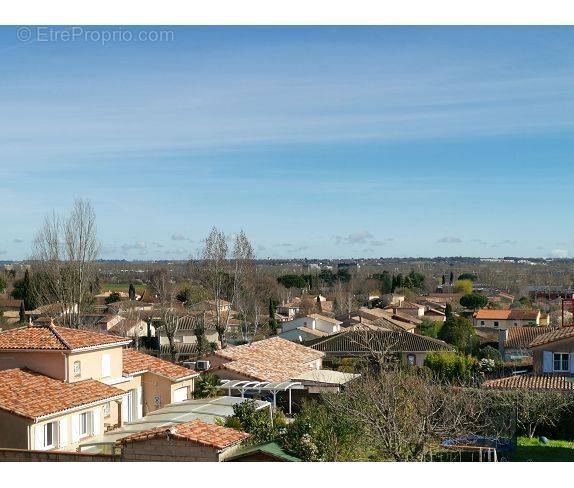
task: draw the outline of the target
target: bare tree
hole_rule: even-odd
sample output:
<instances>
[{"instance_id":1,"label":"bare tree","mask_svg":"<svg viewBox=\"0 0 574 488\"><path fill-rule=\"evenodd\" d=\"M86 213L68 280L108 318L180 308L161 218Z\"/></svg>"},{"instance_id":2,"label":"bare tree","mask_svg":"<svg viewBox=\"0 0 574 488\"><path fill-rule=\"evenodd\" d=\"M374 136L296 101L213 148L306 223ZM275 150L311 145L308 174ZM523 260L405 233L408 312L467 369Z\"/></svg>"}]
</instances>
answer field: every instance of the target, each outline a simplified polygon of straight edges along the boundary
<instances>
[{"instance_id":1,"label":"bare tree","mask_svg":"<svg viewBox=\"0 0 574 488\"><path fill-rule=\"evenodd\" d=\"M226 290L228 282L228 264L227 260L228 250L228 246L224 234L216 228L214 226L205 241L205 245L202 252L202 275L213 297L215 308L215 327L219 337L221 347L225 348L225 334L227 327L227 318L224 318L223 313Z\"/></svg>"},{"instance_id":2,"label":"bare tree","mask_svg":"<svg viewBox=\"0 0 574 488\"><path fill-rule=\"evenodd\" d=\"M512 407L516 408L516 418L518 426L522 430L531 438L535 437L536 430L541 426L554 427L561 418L563 414L569 410L574 404L574 395L568 392L552 391L545 391L543 392L524 389L514 391L509 398Z\"/></svg>"},{"instance_id":3,"label":"bare tree","mask_svg":"<svg viewBox=\"0 0 574 488\"><path fill-rule=\"evenodd\" d=\"M175 340L175 336L179 328L180 319L176 313L169 307L164 307L161 312L161 322L160 326L168 340L170 358L173 363L177 362L178 358L178 352Z\"/></svg>"},{"instance_id":4,"label":"bare tree","mask_svg":"<svg viewBox=\"0 0 574 488\"><path fill-rule=\"evenodd\" d=\"M215 326L222 349L226 347L226 335L231 317L231 312L237 304L244 285L246 277L254 263L254 255L252 247L243 230L235 236L231 260L228 256L229 249L224 234L214 227L205 241L205 246L202 253L203 269L207 284L212 293L215 304ZM228 307L224 307L224 301L227 296Z\"/></svg>"},{"instance_id":5,"label":"bare tree","mask_svg":"<svg viewBox=\"0 0 574 488\"><path fill-rule=\"evenodd\" d=\"M402 370L382 370L376 373L366 374L361 380L350 383L341 395L326 396L325 400L330 403L343 415L354 419L367 433L369 443L382 459L393 459L397 461L424 461L436 445L446 438L453 436L461 436L492 432L492 424L488 411L487 395L484 391L449 387L430 378Z\"/></svg>"},{"instance_id":6,"label":"bare tree","mask_svg":"<svg viewBox=\"0 0 574 488\"><path fill-rule=\"evenodd\" d=\"M177 292L176 288L172 282L170 277L169 272L166 268L161 268L153 271L150 276L150 286L151 290L157 298L162 306L172 305Z\"/></svg>"},{"instance_id":7,"label":"bare tree","mask_svg":"<svg viewBox=\"0 0 574 488\"><path fill-rule=\"evenodd\" d=\"M100 246L97 236L95 213L90 203L83 200L76 200L69 216L64 220L54 212L48 215L41 230L37 233L33 247L33 265L36 276L36 295L39 304L44 305L56 302L61 316L61 323L66 326L80 328L82 314L91 306L93 298L90 293L90 286L96 275L95 263L99 254Z\"/></svg>"}]
</instances>

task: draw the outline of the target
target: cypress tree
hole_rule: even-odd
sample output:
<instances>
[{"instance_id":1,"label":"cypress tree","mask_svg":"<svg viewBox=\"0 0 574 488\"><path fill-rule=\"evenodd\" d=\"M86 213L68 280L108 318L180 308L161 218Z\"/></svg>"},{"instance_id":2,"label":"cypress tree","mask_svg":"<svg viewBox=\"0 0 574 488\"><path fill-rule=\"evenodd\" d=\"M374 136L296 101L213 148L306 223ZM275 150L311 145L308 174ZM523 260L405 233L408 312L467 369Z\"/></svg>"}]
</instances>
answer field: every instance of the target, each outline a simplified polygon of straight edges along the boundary
<instances>
[{"instance_id":1,"label":"cypress tree","mask_svg":"<svg viewBox=\"0 0 574 488\"><path fill-rule=\"evenodd\" d=\"M452 317L453 314L452 310L452 306L451 304L447 302L445 308L445 316L447 319L451 317Z\"/></svg>"},{"instance_id":2,"label":"cypress tree","mask_svg":"<svg viewBox=\"0 0 574 488\"><path fill-rule=\"evenodd\" d=\"M136 293L134 285L130 283L129 288L129 292L128 292L130 301L131 300L135 300L136 296Z\"/></svg>"},{"instance_id":3,"label":"cypress tree","mask_svg":"<svg viewBox=\"0 0 574 488\"><path fill-rule=\"evenodd\" d=\"M24 302L23 299L20 303L19 315L19 319L21 323L27 322L26 321L26 319Z\"/></svg>"}]
</instances>

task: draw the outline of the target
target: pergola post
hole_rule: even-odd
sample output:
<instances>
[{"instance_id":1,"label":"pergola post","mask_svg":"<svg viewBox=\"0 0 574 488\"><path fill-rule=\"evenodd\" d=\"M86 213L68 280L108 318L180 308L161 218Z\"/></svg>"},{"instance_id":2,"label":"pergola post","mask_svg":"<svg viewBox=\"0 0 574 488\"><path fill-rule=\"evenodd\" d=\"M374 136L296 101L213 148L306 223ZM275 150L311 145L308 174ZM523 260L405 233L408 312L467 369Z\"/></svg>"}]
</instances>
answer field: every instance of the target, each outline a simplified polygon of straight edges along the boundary
<instances>
[{"instance_id":1,"label":"pergola post","mask_svg":"<svg viewBox=\"0 0 574 488\"><path fill-rule=\"evenodd\" d=\"M292 391L290 387L288 390L288 412L290 416L292 413Z\"/></svg>"},{"instance_id":2,"label":"pergola post","mask_svg":"<svg viewBox=\"0 0 574 488\"><path fill-rule=\"evenodd\" d=\"M273 407L276 408L276 395L277 393L275 389L272 393L273 393Z\"/></svg>"}]
</instances>

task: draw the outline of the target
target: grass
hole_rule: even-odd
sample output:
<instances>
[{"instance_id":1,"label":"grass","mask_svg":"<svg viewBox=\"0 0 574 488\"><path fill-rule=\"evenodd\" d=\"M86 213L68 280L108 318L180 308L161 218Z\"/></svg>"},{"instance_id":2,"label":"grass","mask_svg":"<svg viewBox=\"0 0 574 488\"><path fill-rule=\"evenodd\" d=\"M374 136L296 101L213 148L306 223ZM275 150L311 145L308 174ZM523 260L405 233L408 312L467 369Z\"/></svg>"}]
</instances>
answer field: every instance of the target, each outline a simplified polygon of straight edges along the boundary
<instances>
[{"instance_id":1,"label":"grass","mask_svg":"<svg viewBox=\"0 0 574 488\"><path fill-rule=\"evenodd\" d=\"M102 292L109 291L123 291L127 293L129 288L129 283L116 283L104 282L100 284L100 288ZM145 287L141 285L134 285L136 289L136 294L140 294L144 291Z\"/></svg>"},{"instance_id":2,"label":"grass","mask_svg":"<svg viewBox=\"0 0 574 488\"><path fill-rule=\"evenodd\" d=\"M510 461L515 462L535 461L542 462L574 462L574 442L549 440L548 444L543 444L536 438L531 439L527 437L519 437L518 442L518 446L514 452L502 454Z\"/></svg>"}]
</instances>

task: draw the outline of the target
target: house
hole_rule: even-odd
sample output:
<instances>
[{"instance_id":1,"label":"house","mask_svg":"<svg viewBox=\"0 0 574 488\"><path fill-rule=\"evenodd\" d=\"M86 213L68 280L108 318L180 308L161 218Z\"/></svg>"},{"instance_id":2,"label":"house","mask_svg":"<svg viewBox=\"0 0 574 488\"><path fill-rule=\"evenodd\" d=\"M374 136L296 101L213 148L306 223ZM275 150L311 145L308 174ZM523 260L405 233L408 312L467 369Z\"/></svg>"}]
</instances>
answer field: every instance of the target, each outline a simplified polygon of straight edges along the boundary
<instances>
[{"instance_id":1,"label":"house","mask_svg":"<svg viewBox=\"0 0 574 488\"><path fill-rule=\"evenodd\" d=\"M522 388L536 390L550 390L567 391L574 390L574 327L565 327L549 331L534 338L530 344L533 362L533 374L519 375L484 382L482 387L507 389Z\"/></svg>"},{"instance_id":2,"label":"house","mask_svg":"<svg viewBox=\"0 0 574 488\"><path fill-rule=\"evenodd\" d=\"M0 325L2 325L2 319L4 319L5 323L12 324L20 320L20 308L23 301L19 299L14 299L4 295L0 295Z\"/></svg>"},{"instance_id":3,"label":"house","mask_svg":"<svg viewBox=\"0 0 574 488\"><path fill-rule=\"evenodd\" d=\"M414 333L416 328L422 321L413 317L414 316L393 313L392 310L386 310L378 308L374 308L370 309L366 307L361 307L359 310L359 317L366 319L383 326L387 326L392 329L398 327L403 330L409 332Z\"/></svg>"},{"instance_id":4,"label":"house","mask_svg":"<svg viewBox=\"0 0 574 488\"><path fill-rule=\"evenodd\" d=\"M215 425L221 424L228 417L234 415L234 407L246 400L244 398L225 396L219 396L212 398L197 398L185 400L180 402L172 403L150 413L144 417L125 423L120 427L108 430L102 434L81 443L79 448L81 453L94 454L110 454L118 451L119 441L125 438L152 429L165 429L169 427L173 427L196 420ZM266 412L271 416L271 404L267 401L253 400L256 411Z\"/></svg>"},{"instance_id":5,"label":"house","mask_svg":"<svg viewBox=\"0 0 574 488\"><path fill-rule=\"evenodd\" d=\"M133 338L148 337L153 337L155 334L155 328L154 326L139 318L133 318L119 317L121 318L106 329L112 334Z\"/></svg>"},{"instance_id":6,"label":"house","mask_svg":"<svg viewBox=\"0 0 574 488\"><path fill-rule=\"evenodd\" d=\"M499 330L499 348L503 361L509 361L532 362L532 352L530 348L531 342L539 336L552 330L548 327L528 326L523 327L511 327Z\"/></svg>"},{"instance_id":7,"label":"house","mask_svg":"<svg viewBox=\"0 0 574 488\"><path fill-rule=\"evenodd\" d=\"M411 365L422 366L427 354L432 351L449 351L453 348L443 341L416 334L400 331L376 330L347 330L337 334L314 341L308 345L315 350L323 352L326 356L337 357L366 357L372 354L390 354Z\"/></svg>"},{"instance_id":8,"label":"house","mask_svg":"<svg viewBox=\"0 0 574 488\"><path fill-rule=\"evenodd\" d=\"M67 328L44 322L13 329L0 333L0 431L9 433L1 438L2 447L14 447L23 449L60 450L74 450L79 444L101 434L105 430L138 418L164 405L189 398L198 373L124 347L131 343L131 339L97 332Z\"/></svg>"},{"instance_id":9,"label":"house","mask_svg":"<svg viewBox=\"0 0 574 488\"><path fill-rule=\"evenodd\" d=\"M226 313L230 312L231 308L231 303L223 299L219 299L218 301L214 300L204 300L199 302L192 305L192 310L197 311L205 311L216 312L219 308L219 313Z\"/></svg>"},{"instance_id":10,"label":"house","mask_svg":"<svg viewBox=\"0 0 574 488\"><path fill-rule=\"evenodd\" d=\"M538 336L531 342L530 346L533 356L534 373L538 374L557 374L565 376L574 376L574 327L562 327Z\"/></svg>"},{"instance_id":11,"label":"house","mask_svg":"<svg viewBox=\"0 0 574 488\"><path fill-rule=\"evenodd\" d=\"M235 454L241 446L242 442L248 438L249 434L227 427L211 424L196 419L189 422L174 425L158 427L136 433L123 438L118 441L122 451L122 461L156 461L211 462L223 461Z\"/></svg>"},{"instance_id":12,"label":"house","mask_svg":"<svg viewBox=\"0 0 574 488\"><path fill-rule=\"evenodd\" d=\"M250 380L276 382L283 382L309 370L317 370L321 369L324 353L279 337L270 338L244 345L229 347L217 351L209 357L212 367L210 371L216 374L222 379L237 380Z\"/></svg>"},{"instance_id":13,"label":"house","mask_svg":"<svg viewBox=\"0 0 574 488\"><path fill-rule=\"evenodd\" d=\"M495 309L481 309L474 313L473 318L474 327L480 327L501 329L505 329L509 327L526 326L533 326L548 325L547 316L542 317L540 310L522 309L505 309L501 310Z\"/></svg>"},{"instance_id":14,"label":"house","mask_svg":"<svg viewBox=\"0 0 574 488\"><path fill-rule=\"evenodd\" d=\"M288 322L283 323L279 335L281 338L300 343L319 337L324 337L330 334L339 332L341 329L342 322L336 319L320 314L310 314L303 317L300 317Z\"/></svg>"},{"instance_id":15,"label":"house","mask_svg":"<svg viewBox=\"0 0 574 488\"><path fill-rule=\"evenodd\" d=\"M195 334L195 328L197 327L198 321L202 321L205 328L205 336L208 341L212 342L218 340L218 335L214 325L215 321L210 319L210 314L207 312L194 315L187 314L179 318L177 329L174 333L174 342L177 344L185 344L196 345L197 341L197 338ZM160 347L169 345L169 341L167 335L162 327L157 327L156 332Z\"/></svg>"},{"instance_id":16,"label":"house","mask_svg":"<svg viewBox=\"0 0 574 488\"><path fill-rule=\"evenodd\" d=\"M294 318L300 311L300 300L295 301L277 306L276 311L278 315L282 316L280 320L282 322L286 320L290 320Z\"/></svg>"},{"instance_id":17,"label":"house","mask_svg":"<svg viewBox=\"0 0 574 488\"><path fill-rule=\"evenodd\" d=\"M416 303L408 302L404 302L399 305L391 305L385 308L390 311L394 314L405 314L417 318L421 319L425 314L425 306Z\"/></svg>"}]
</instances>

